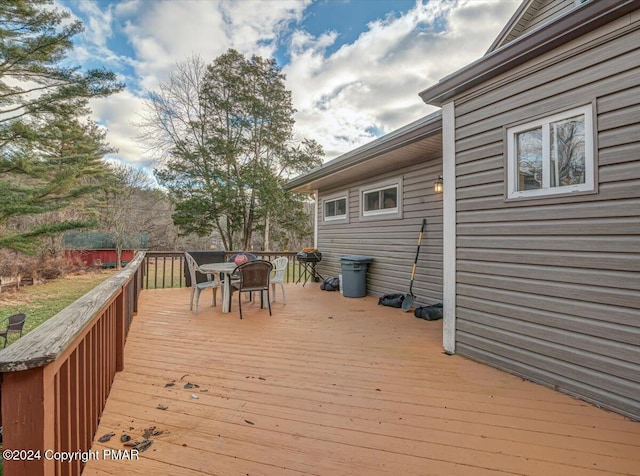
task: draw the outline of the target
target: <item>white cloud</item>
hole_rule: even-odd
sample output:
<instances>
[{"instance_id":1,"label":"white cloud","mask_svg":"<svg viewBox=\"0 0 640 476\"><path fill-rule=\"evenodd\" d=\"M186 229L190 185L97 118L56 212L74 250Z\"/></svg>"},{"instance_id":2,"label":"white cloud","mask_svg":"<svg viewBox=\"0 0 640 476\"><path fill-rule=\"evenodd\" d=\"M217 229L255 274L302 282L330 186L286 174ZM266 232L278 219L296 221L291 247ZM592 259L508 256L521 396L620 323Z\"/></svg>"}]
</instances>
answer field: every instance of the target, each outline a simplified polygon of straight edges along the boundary
<instances>
[{"instance_id":1,"label":"white cloud","mask_svg":"<svg viewBox=\"0 0 640 476\"><path fill-rule=\"evenodd\" d=\"M112 154L112 158L118 158L122 161L139 166L148 166L152 161L151 154L145 145L139 138L142 132L138 126L140 122L140 114L144 107L144 100L128 90L124 90L107 98L93 100L90 104L95 118L99 118L99 123L107 132L107 140L111 146L117 149L116 153Z\"/></svg>"},{"instance_id":2,"label":"white cloud","mask_svg":"<svg viewBox=\"0 0 640 476\"><path fill-rule=\"evenodd\" d=\"M290 22L299 20L308 1L304 0L277 2L223 0L219 2L187 0L177 1L162 0L142 3L142 9L135 10L132 5L118 13L129 16L135 11L135 21L129 21L123 29L136 53L135 69L142 86L149 89L156 87L159 81L166 79L170 70L175 63L186 59L196 53L208 63L231 47L246 55L256 54L269 57L274 54L279 36L288 26Z\"/></svg>"},{"instance_id":3,"label":"white cloud","mask_svg":"<svg viewBox=\"0 0 640 476\"><path fill-rule=\"evenodd\" d=\"M126 0L100 10L102 3L83 1L79 10L89 18L84 40L73 52L78 57L100 56L109 68L118 69L117 65L134 74L127 79L128 90L107 99L93 102L94 116L108 128L108 140L119 149L118 157L133 163L149 163L148 155L137 139L141 132L134 125L142 108L144 89L156 89L167 77L176 64L197 53L208 63L231 47L247 55L271 56L285 40L291 61L283 68L296 110L296 136L314 138L324 146L327 158L335 157L435 110L420 101L418 93L438 80L482 56L518 5L520 0L471 0L456 2L417 1L415 7L403 15L372 22L353 43L330 50L339 39L339 34L331 30L315 36L304 29L304 16L309 0L258 1ZM108 50L107 43L116 30L124 32L135 57L125 57Z\"/></svg>"},{"instance_id":4,"label":"white cloud","mask_svg":"<svg viewBox=\"0 0 640 476\"><path fill-rule=\"evenodd\" d=\"M106 10L102 11L96 3L86 0L82 0L78 2L79 10L83 12L87 16L88 20L85 24L85 28L91 33L87 37L90 42L102 49L106 49L107 40L113 35L112 27L112 10L111 6L107 6Z\"/></svg>"},{"instance_id":5,"label":"white cloud","mask_svg":"<svg viewBox=\"0 0 640 476\"><path fill-rule=\"evenodd\" d=\"M486 50L516 7L518 2L475 0L458 4L430 2L424 5L418 2L414 8L403 16L372 22L354 43L343 46L331 55L326 53L331 37L314 38L304 31L298 31L293 35L291 45L291 63L284 68L288 86L292 90L297 114L297 132L302 136L316 138L324 147L328 157L339 155L374 139L380 131L389 132L431 112L433 108L422 103L417 94L440 79L483 55Z\"/></svg>"}]
</instances>

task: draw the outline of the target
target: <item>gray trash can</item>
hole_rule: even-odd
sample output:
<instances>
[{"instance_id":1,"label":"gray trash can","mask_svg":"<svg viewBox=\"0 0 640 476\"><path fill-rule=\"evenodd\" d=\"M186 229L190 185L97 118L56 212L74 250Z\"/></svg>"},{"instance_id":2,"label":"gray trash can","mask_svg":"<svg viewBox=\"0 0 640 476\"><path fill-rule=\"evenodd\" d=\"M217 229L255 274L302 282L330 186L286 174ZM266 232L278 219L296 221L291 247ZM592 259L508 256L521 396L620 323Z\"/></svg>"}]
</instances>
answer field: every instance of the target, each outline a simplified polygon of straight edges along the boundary
<instances>
[{"instance_id":1,"label":"gray trash can","mask_svg":"<svg viewBox=\"0 0 640 476\"><path fill-rule=\"evenodd\" d=\"M342 280L340 284L344 297L363 297L367 295L367 286L366 282L368 265L373 261L373 257L353 255L344 255L340 257L342 274Z\"/></svg>"}]
</instances>

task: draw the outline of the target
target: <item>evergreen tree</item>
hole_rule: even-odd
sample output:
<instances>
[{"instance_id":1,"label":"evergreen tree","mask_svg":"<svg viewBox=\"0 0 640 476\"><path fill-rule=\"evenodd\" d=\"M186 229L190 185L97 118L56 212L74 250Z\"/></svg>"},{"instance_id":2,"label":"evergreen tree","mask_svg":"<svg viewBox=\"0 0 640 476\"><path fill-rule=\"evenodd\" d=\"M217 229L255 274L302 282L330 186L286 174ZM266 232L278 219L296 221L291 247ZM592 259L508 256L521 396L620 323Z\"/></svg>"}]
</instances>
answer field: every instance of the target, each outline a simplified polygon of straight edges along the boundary
<instances>
[{"instance_id":1,"label":"evergreen tree","mask_svg":"<svg viewBox=\"0 0 640 476\"><path fill-rule=\"evenodd\" d=\"M81 22L67 22L69 14L54 8L51 0L1 0L0 5L0 246L29 251L40 236L88 225L86 220L57 222L26 229L19 218L63 208L95 188L87 184L87 177L97 177L105 171L100 159L111 150L106 144L104 134L94 123L80 119L89 113L88 100L95 97L103 97L123 89L123 85L117 81L114 73L103 70L82 71L79 67L66 67L65 58L72 49L72 37L83 30Z\"/></svg>"}]
</instances>

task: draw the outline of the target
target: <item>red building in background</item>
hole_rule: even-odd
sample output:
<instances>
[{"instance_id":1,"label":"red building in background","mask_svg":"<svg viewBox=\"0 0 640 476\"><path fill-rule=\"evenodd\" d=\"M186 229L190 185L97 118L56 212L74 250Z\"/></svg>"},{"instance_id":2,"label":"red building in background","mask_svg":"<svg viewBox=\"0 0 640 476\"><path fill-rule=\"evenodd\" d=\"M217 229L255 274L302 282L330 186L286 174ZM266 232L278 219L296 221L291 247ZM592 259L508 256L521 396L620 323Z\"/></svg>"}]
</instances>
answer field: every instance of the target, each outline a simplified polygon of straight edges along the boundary
<instances>
[{"instance_id":1,"label":"red building in background","mask_svg":"<svg viewBox=\"0 0 640 476\"><path fill-rule=\"evenodd\" d=\"M135 251L148 248L148 237L146 233L135 233L118 236L114 233L102 232L66 232L63 237L63 245L66 255L80 260L87 266L115 267L118 259L118 253L120 253L121 262L123 266L134 258Z\"/></svg>"}]
</instances>

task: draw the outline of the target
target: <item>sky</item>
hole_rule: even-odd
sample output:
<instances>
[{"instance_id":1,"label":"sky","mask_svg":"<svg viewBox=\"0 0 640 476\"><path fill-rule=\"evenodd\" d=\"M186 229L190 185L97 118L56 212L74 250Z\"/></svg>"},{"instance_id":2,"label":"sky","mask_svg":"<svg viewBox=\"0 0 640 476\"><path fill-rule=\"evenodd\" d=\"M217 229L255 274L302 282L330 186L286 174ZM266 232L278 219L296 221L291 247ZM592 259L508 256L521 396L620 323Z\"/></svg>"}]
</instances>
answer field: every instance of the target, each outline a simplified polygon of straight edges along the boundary
<instances>
[{"instance_id":1,"label":"sky","mask_svg":"<svg viewBox=\"0 0 640 476\"><path fill-rule=\"evenodd\" d=\"M74 39L74 49L69 60L86 68L105 68L117 73L126 85L125 90L108 98L91 101L93 119L107 130L107 141L118 150L110 159L151 170L158 165L148 145L140 139L142 132L139 126L146 97L168 78L177 65L197 54L208 64L232 47L247 56L273 57L286 76L285 85L291 91L295 110L295 139L313 138L323 146L325 162L433 112L435 108L422 103L418 93L483 55L519 5L519 0L55 0L56 4L84 23L85 31Z\"/></svg>"}]
</instances>

